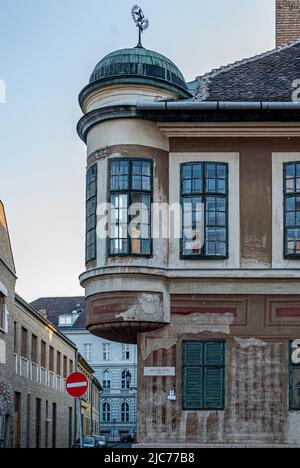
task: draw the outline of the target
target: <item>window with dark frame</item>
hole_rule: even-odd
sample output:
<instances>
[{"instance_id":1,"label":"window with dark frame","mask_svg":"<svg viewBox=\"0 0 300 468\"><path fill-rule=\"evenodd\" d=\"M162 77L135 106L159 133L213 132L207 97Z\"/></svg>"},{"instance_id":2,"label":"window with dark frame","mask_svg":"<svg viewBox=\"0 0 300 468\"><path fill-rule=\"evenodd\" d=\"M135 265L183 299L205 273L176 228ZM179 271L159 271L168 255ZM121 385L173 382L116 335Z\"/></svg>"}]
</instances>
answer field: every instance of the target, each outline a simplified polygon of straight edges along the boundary
<instances>
[{"instance_id":1,"label":"window with dark frame","mask_svg":"<svg viewBox=\"0 0 300 468\"><path fill-rule=\"evenodd\" d=\"M225 341L185 341L183 344L183 404L183 411L193 410L198 411L204 411L208 410L215 411L220 411L224 410L225 404Z\"/></svg>"},{"instance_id":2,"label":"window with dark frame","mask_svg":"<svg viewBox=\"0 0 300 468\"><path fill-rule=\"evenodd\" d=\"M21 333L21 356L26 359L28 359L28 330L23 327L22 326Z\"/></svg>"},{"instance_id":3,"label":"window with dark frame","mask_svg":"<svg viewBox=\"0 0 300 468\"><path fill-rule=\"evenodd\" d=\"M102 421L105 422L111 422L111 407L109 403L105 402L103 405L102 410Z\"/></svg>"},{"instance_id":4,"label":"window with dark frame","mask_svg":"<svg viewBox=\"0 0 300 468\"><path fill-rule=\"evenodd\" d=\"M66 356L64 356L63 359L63 376L65 380L68 376L68 360Z\"/></svg>"},{"instance_id":5,"label":"window with dark frame","mask_svg":"<svg viewBox=\"0 0 300 468\"><path fill-rule=\"evenodd\" d=\"M18 332L19 328L18 327L18 323L15 321L14 320L13 337L14 353L14 354L18 354Z\"/></svg>"},{"instance_id":6,"label":"window with dark frame","mask_svg":"<svg viewBox=\"0 0 300 468\"><path fill-rule=\"evenodd\" d=\"M38 340L36 335L32 334L31 354L31 359L32 363L37 364L38 364L38 347L37 349L38 344Z\"/></svg>"},{"instance_id":7,"label":"window with dark frame","mask_svg":"<svg viewBox=\"0 0 300 468\"><path fill-rule=\"evenodd\" d=\"M153 190L153 164L152 160L142 159L115 159L110 161L109 166L109 200L113 208L110 215L110 228L109 251L110 256L152 256L151 228L151 209ZM128 227L132 220L140 215L141 222L134 227L131 237L129 236ZM141 210L137 209L130 212L135 205L138 209L138 205L142 206Z\"/></svg>"},{"instance_id":8,"label":"window with dark frame","mask_svg":"<svg viewBox=\"0 0 300 468\"><path fill-rule=\"evenodd\" d=\"M97 163L87 169L86 194L86 263L96 259L96 250L97 236L96 232L97 226Z\"/></svg>"},{"instance_id":9,"label":"window with dark frame","mask_svg":"<svg viewBox=\"0 0 300 468\"><path fill-rule=\"evenodd\" d=\"M57 359L56 372L59 377L61 376L61 356L62 356L60 352L57 352Z\"/></svg>"},{"instance_id":10,"label":"window with dark frame","mask_svg":"<svg viewBox=\"0 0 300 468\"><path fill-rule=\"evenodd\" d=\"M228 164L224 163L210 162L195 162L181 165L181 196L183 215L183 231L181 255L185 258L197 259L201 258L216 259L227 259L229 254L228 243ZM192 232L195 232L197 227L201 222L204 227L204 242L203 247L195 242L196 237L190 238ZM203 213L204 219L201 218Z\"/></svg>"},{"instance_id":11,"label":"window with dark frame","mask_svg":"<svg viewBox=\"0 0 300 468\"><path fill-rule=\"evenodd\" d=\"M46 360L46 343L43 341L41 341L41 367L44 369L46 369L47 365Z\"/></svg>"},{"instance_id":12,"label":"window with dark frame","mask_svg":"<svg viewBox=\"0 0 300 468\"><path fill-rule=\"evenodd\" d=\"M50 346L49 351L49 371L53 373L54 371L54 348Z\"/></svg>"},{"instance_id":13,"label":"window with dark frame","mask_svg":"<svg viewBox=\"0 0 300 468\"><path fill-rule=\"evenodd\" d=\"M300 258L300 162L294 162L284 164L284 221L285 225L284 236L284 254L285 258L294 259Z\"/></svg>"},{"instance_id":14,"label":"window with dark frame","mask_svg":"<svg viewBox=\"0 0 300 468\"><path fill-rule=\"evenodd\" d=\"M292 358L293 354L296 350L292 346L294 342L290 342L290 346L289 359L290 361L289 366L290 370L289 374L290 374L289 380L290 394L290 411L300 411L300 363L298 364L294 363ZM299 356L300 354L300 348L299 350Z\"/></svg>"},{"instance_id":15,"label":"window with dark frame","mask_svg":"<svg viewBox=\"0 0 300 468\"><path fill-rule=\"evenodd\" d=\"M125 423L129 423L130 419L130 407L128 403L127 402L123 402L121 406L121 422Z\"/></svg>"},{"instance_id":16,"label":"window with dark frame","mask_svg":"<svg viewBox=\"0 0 300 468\"><path fill-rule=\"evenodd\" d=\"M0 329L4 330L5 326L5 297L4 295L0 293Z\"/></svg>"}]
</instances>

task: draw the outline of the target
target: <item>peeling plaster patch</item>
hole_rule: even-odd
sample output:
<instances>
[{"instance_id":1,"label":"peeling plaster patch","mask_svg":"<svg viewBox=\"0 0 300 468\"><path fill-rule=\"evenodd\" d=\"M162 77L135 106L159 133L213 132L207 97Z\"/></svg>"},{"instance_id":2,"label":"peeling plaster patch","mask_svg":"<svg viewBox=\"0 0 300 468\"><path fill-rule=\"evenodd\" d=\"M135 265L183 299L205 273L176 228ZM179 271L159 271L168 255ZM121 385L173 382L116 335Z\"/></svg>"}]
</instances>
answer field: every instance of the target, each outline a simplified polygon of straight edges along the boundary
<instances>
[{"instance_id":1,"label":"peeling plaster patch","mask_svg":"<svg viewBox=\"0 0 300 468\"><path fill-rule=\"evenodd\" d=\"M237 338L235 337L234 339L238 344L241 348L246 349L252 347L267 347L267 343L259 339L254 338L246 339Z\"/></svg>"},{"instance_id":2,"label":"peeling plaster patch","mask_svg":"<svg viewBox=\"0 0 300 468\"><path fill-rule=\"evenodd\" d=\"M140 346L143 360L147 359L152 352L164 349L169 350L172 346L176 345L178 337L176 333L173 334L173 330L182 330L182 333L187 334L198 335L203 333L220 334L230 335L230 328L235 319L234 315L230 313L224 314L203 314L196 313L188 315L172 315L172 323L161 330L158 339L155 331L148 334L148 338L145 345Z\"/></svg>"},{"instance_id":3,"label":"peeling plaster patch","mask_svg":"<svg viewBox=\"0 0 300 468\"><path fill-rule=\"evenodd\" d=\"M163 306L160 298L156 296L152 295L147 295L145 294L138 298L138 301L127 311L117 316L116 318L122 318L126 321L136 321L159 322L163 322Z\"/></svg>"},{"instance_id":4,"label":"peeling plaster patch","mask_svg":"<svg viewBox=\"0 0 300 468\"><path fill-rule=\"evenodd\" d=\"M141 350L142 358L144 361L149 357L152 352L161 350L161 349L165 350L169 350L174 346L176 345L177 341L177 339L168 338L164 338L163 340L160 338L157 338L153 339L148 339L146 343L147 344L142 343Z\"/></svg>"}]
</instances>

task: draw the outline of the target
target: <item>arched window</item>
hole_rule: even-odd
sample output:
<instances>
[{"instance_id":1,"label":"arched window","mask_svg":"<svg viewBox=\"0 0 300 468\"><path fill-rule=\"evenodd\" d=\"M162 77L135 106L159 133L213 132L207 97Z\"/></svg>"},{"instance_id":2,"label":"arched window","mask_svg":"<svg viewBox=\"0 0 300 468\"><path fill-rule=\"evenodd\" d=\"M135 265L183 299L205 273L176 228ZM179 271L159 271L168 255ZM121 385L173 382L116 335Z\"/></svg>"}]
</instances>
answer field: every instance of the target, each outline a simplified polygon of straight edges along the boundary
<instances>
[{"instance_id":1,"label":"arched window","mask_svg":"<svg viewBox=\"0 0 300 468\"><path fill-rule=\"evenodd\" d=\"M127 389L128 391L130 388L131 380L131 376L130 372L126 369L122 371L122 389L125 390Z\"/></svg>"},{"instance_id":2,"label":"arched window","mask_svg":"<svg viewBox=\"0 0 300 468\"><path fill-rule=\"evenodd\" d=\"M121 406L121 420L122 422L129 423L130 421L130 408L128 403L127 402L123 402Z\"/></svg>"},{"instance_id":3,"label":"arched window","mask_svg":"<svg viewBox=\"0 0 300 468\"><path fill-rule=\"evenodd\" d=\"M109 371L107 369L103 374L103 388L106 389L110 389L111 387L111 375Z\"/></svg>"},{"instance_id":4,"label":"arched window","mask_svg":"<svg viewBox=\"0 0 300 468\"><path fill-rule=\"evenodd\" d=\"M105 402L103 405L102 418L103 422L111 422L111 407L109 403Z\"/></svg>"}]
</instances>

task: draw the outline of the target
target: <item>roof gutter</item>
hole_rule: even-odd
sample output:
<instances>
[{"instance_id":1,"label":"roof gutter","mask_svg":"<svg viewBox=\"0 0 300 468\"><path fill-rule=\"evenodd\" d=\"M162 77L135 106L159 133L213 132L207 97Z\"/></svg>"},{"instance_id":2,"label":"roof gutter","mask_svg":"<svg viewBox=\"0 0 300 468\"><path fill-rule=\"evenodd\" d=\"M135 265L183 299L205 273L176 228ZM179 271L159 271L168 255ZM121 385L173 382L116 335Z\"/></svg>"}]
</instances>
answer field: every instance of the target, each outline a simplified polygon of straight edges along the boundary
<instances>
[{"instance_id":1,"label":"roof gutter","mask_svg":"<svg viewBox=\"0 0 300 468\"><path fill-rule=\"evenodd\" d=\"M204 102L188 101L183 102L179 101L174 102L154 102L142 103L137 105L137 110L161 110L169 111L167 110L300 110L300 102L265 102L261 101L255 102L240 102L218 101L206 101Z\"/></svg>"}]
</instances>

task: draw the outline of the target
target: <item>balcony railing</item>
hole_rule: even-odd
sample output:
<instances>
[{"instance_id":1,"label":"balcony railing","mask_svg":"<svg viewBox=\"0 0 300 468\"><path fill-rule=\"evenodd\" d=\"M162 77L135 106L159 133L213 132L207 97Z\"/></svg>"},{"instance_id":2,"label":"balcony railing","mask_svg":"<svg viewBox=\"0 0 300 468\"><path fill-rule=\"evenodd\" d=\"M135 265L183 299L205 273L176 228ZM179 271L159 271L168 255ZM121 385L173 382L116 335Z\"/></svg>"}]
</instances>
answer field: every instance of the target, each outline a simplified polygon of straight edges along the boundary
<instances>
[{"instance_id":1,"label":"balcony railing","mask_svg":"<svg viewBox=\"0 0 300 468\"><path fill-rule=\"evenodd\" d=\"M45 386L47 385L47 370L45 368L41 368L40 373L40 383Z\"/></svg>"},{"instance_id":2,"label":"balcony railing","mask_svg":"<svg viewBox=\"0 0 300 468\"><path fill-rule=\"evenodd\" d=\"M57 375L53 372L47 371L47 368L41 367L37 364L27 359L16 354L14 354L14 369L16 374L24 378L30 379L33 383L46 386L63 393L67 395L66 386L66 379L61 377Z\"/></svg>"},{"instance_id":3,"label":"balcony railing","mask_svg":"<svg viewBox=\"0 0 300 468\"><path fill-rule=\"evenodd\" d=\"M29 377L29 362L26 358L22 357L21 356L20 363L20 376L28 379Z\"/></svg>"},{"instance_id":4,"label":"balcony railing","mask_svg":"<svg viewBox=\"0 0 300 468\"><path fill-rule=\"evenodd\" d=\"M35 383L39 383L39 366L37 364L33 363L31 365L31 380Z\"/></svg>"},{"instance_id":5,"label":"balcony railing","mask_svg":"<svg viewBox=\"0 0 300 468\"><path fill-rule=\"evenodd\" d=\"M55 376L53 372L49 372L48 377L48 386L53 389L55 389Z\"/></svg>"}]
</instances>

